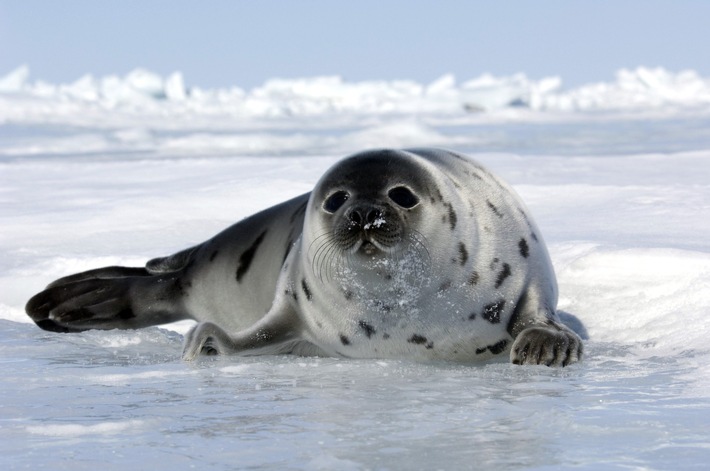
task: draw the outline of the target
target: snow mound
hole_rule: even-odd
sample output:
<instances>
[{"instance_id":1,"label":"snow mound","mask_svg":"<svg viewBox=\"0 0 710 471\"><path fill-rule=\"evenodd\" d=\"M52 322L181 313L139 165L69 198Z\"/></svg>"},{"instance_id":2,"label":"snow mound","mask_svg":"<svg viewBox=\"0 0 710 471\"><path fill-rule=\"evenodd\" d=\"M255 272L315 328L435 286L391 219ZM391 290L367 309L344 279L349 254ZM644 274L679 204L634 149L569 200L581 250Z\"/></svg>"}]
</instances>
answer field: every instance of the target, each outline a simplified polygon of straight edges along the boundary
<instances>
[{"instance_id":1,"label":"snow mound","mask_svg":"<svg viewBox=\"0 0 710 471\"><path fill-rule=\"evenodd\" d=\"M557 268L561 291L560 308L578 315L583 320L591 338L637 347L642 356L671 356L686 353L708 353L707 340L710 330L705 318L710 309L710 254L676 249L590 249L587 253L565 256L563 248L559 248ZM576 245L570 252L579 252L580 246Z\"/></svg>"}]
</instances>

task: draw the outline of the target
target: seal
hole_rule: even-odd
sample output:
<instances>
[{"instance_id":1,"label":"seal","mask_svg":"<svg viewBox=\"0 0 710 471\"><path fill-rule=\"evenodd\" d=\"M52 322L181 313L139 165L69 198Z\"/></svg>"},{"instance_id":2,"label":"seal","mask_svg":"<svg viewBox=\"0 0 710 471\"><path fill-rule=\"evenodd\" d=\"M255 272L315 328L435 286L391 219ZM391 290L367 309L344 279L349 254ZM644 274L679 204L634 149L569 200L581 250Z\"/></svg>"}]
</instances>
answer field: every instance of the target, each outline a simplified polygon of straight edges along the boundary
<instances>
[{"instance_id":1,"label":"seal","mask_svg":"<svg viewBox=\"0 0 710 471\"><path fill-rule=\"evenodd\" d=\"M153 259L142 268L106 267L61 278L30 299L25 310L41 329L58 332L75 332L90 329L135 329L189 318L199 322L185 337L183 359L192 360L201 354L235 354L248 355L285 353L362 358L403 358L421 360L481 361L508 354L512 363L564 366L581 360L583 347L580 337L562 323L556 312L557 286L553 268L540 232L515 192L476 161L457 153L436 149L380 150L365 151L343 159L325 173L312 191L247 218L201 244L168 257Z\"/></svg>"}]
</instances>

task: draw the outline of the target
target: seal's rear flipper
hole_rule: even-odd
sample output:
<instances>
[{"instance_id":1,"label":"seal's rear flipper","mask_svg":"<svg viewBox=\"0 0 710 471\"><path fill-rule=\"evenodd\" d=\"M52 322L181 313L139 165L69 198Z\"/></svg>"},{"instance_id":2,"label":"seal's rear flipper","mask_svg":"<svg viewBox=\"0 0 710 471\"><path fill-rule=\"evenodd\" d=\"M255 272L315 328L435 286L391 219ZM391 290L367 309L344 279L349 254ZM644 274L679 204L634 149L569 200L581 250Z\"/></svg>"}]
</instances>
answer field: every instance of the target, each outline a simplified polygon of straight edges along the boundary
<instances>
[{"instance_id":1,"label":"seal's rear flipper","mask_svg":"<svg viewBox=\"0 0 710 471\"><path fill-rule=\"evenodd\" d=\"M167 323L187 318L171 291L180 289L180 273L163 276L153 276L143 268L117 267L106 267L77 274L62 278L52 283L43 291L34 296L28 301L25 310L38 326L45 330L56 332L78 332L91 329L132 329Z\"/></svg>"},{"instance_id":2,"label":"seal's rear flipper","mask_svg":"<svg viewBox=\"0 0 710 471\"><path fill-rule=\"evenodd\" d=\"M81 281L93 279L109 279L133 276L150 276L150 273L144 267L132 267L112 266L96 269L94 269L60 278L49 284L46 289Z\"/></svg>"}]
</instances>

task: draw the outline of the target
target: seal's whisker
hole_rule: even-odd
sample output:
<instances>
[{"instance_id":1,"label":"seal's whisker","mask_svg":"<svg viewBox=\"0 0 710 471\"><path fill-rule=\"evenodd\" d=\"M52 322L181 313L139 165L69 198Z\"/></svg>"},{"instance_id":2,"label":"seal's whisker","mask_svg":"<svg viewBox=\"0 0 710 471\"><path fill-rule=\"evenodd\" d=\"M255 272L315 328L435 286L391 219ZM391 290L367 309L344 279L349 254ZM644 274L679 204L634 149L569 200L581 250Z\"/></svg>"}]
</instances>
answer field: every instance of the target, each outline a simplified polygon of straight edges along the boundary
<instances>
[{"instance_id":1,"label":"seal's whisker","mask_svg":"<svg viewBox=\"0 0 710 471\"><path fill-rule=\"evenodd\" d=\"M431 260L431 255L429 251L425 242L428 242L427 238L420 232L414 229L410 229L411 233L408 238L413 242L415 246L421 248L424 252L429 263Z\"/></svg>"},{"instance_id":2,"label":"seal's whisker","mask_svg":"<svg viewBox=\"0 0 710 471\"><path fill-rule=\"evenodd\" d=\"M319 244L324 237L328 237L333 235L331 231L327 231L322 234L314 238L309 245L307 253L310 259L311 250L312 250L314 245ZM316 248L317 252L318 248Z\"/></svg>"},{"instance_id":3,"label":"seal's whisker","mask_svg":"<svg viewBox=\"0 0 710 471\"><path fill-rule=\"evenodd\" d=\"M344 253L342 250L338 250L331 259L331 263L330 266L331 272L333 279L337 276L338 270L342 266L343 254Z\"/></svg>"},{"instance_id":4,"label":"seal's whisker","mask_svg":"<svg viewBox=\"0 0 710 471\"><path fill-rule=\"evenodd\" d=\"M338 244L332 240L323 258L323 262L321 270L324 270L326 279L328 282L333 279L331 278L333 261L338 254L339 250Z\"/></svg>"},{"instance_id":5,"label":"seal's whisker","mask_svg":"<svg viewBox=\"0 0 710 471\"><path fill-rule=\"evenodd\" d=\"M336 241L331 239L323 244L323 248L321 252L318 263L318 271L320 278L329 281L330 279L328 266L332 257L333 252L338 250L338 245Z\"/></svg>"},{"instance_id":6,"label":"seal's whisker","mask_svg":"<svg viewBox=\"0 0 710 471\"><path fill-rule=\"evenodd\" d=\"M320 280L323 281L322 272L322 266L324 262L324 258L327 257L327 253L330 249L331 246L335 244L335 243L332 237L322 241L316 249L311 260L312 272L319 277ZM318 237L321 239L331 234L325 234Z\"/></svg>"}]
</instances>

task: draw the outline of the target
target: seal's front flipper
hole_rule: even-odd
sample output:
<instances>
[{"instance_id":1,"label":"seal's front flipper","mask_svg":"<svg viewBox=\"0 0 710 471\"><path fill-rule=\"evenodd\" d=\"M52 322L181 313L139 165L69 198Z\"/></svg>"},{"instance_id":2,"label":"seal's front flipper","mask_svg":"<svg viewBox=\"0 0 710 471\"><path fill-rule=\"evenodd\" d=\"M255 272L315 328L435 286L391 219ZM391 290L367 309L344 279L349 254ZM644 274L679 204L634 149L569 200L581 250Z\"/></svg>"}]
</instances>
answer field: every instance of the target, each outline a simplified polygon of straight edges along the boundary
<instances>
[{"instance_id":1,"label":"seal's front flipper","mask_svg":"<svg viewBox=\"0 0 710 471\"><path fill-rule=\"evenodd\" d=\"M515 339L510 352L510 359L513 364L540 365L563 367L581 360L583 355L583 343L579 336L561 322L555 310L542 301L543 296L539 296L536 290L531 289L519 300L509 321L507 329L510 335Z\"/></svg>"},{"instance_id":2,"label":"seal's front flipper","mask_svg":"<svg viewBox=\"0 0 710 471\"><path fill-rule=\"evenodd\" d=\"M289 309L281 312L272 312L268 314L253 326L243 331L230 335L221 328L210 322L201 322L185 335L183 350L183 360L192 361L200 355L235 354L247 355L254 354L275 354L290 353L299 344L304 342L301 337L301 322L294 310Z\"/></svg>"},{"instance_id":3,"label":"seal's front flipper","mask_svg":"<svg viewBox=\"0 0 710 471\"><path fill-rule=\"evenodd\" d=\"M512 347L510 355L511 362L515 364L523 364L555 366L566 366L581 360L583 352L583 343L578 335L560 323L550 321L547 325L530 327L519 333Z\"/></svg>"},{"instance_id":4,"label":"seal's front flipper","mask_svg":"<svg viewBox=\"0 0 710 471\"><path fill-rule=\"evenodd\" d=\"M53 282L47 288L30 299L25 308L27 313L39 327L52 332L78 332L91 329L132 329L167 323L187 318L180 306L167 294L179 284L179 274L171 276L152 276L143 268L109 267L72 275Z\"/></svg>"}]
</instances>

